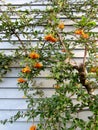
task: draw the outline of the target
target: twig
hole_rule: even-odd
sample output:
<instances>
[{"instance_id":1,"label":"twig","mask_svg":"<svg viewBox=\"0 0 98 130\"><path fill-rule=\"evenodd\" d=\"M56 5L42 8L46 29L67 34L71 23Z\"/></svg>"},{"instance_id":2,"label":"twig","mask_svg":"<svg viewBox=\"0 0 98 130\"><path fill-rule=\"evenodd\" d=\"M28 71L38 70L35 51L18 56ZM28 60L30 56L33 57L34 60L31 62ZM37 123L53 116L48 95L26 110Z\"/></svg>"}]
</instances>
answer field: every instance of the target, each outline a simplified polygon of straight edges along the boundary
<instances>
[{"instance_id":1,"label":"twig","mask_svg":"<svg viewBox=\"0 0 98 130\"><path fill-rule=\"evenodd\" d=\"M58 32L57 35L59 38L60 42L62 45L64 50L66 50L66 54L67 53L69 57L66 59L66 63L68 63L69 62L73 67L73 65L77 65L77 64L73 59L73 62L70 61L70 56L71 52L69 52L65 45L61 36Z\"/></svg>"},{"instance_id":2,"label":"twig","mask_svg":"<svg viewBox=\"0 0 98 130\"><path fill-rule=\"evenodd\" d=\"M60 43L62 44L63 48L69 56L65 61L68 62L70 62L70 54L67 49L65 45L61 36L58 32L57 35L59 38Z\"/></svg>"},{"instance_id":3,"label":"twig","mask_svg":"<svg viewBox=\"0 0 98 130\"><path fill-rule=\"evenodd\" d=\"M27 54L27 52L23 42L22 41L17 33L13 30L12 31L14 35L15 33L15 35L18 39L22 46L25 53L26 56Z\"/></svg>"},{"instance_id":4,"label":"twig","mask_svg":"<svg viewBox=\"0 0 98 130\"><path fill-rule=\"evenodd\" d=\"M58 33L56 34L58 35L61 45L62 43L63 49L64 49L68 52L66 53L69 53L68 50L67 51L65 44L64 46L63 40L60 34Z\"/></svg>"}]
</instances>

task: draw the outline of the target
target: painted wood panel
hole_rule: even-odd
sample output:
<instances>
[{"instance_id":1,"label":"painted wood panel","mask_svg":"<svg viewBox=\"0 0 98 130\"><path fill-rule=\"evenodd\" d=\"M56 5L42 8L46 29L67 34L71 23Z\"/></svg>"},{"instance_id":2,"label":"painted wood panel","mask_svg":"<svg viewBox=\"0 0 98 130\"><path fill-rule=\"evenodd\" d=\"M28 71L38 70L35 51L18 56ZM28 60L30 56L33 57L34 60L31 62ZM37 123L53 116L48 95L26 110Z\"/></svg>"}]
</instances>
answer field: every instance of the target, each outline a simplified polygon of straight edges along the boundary
<instances>
[{"instance_id":1,"label":"painted wood panel","mask_svg":"<svg viewBox=\"0 0 98 130\"><path fill-rule=\"evenodd\" d=\"M0 130L29 130L29 128L32 124L32 122L16 122L13 124L9 124L9 123L5 125L0 125Z\"/></svg>"},{"instance_id":2,"label":"painted wood panel","mask_svg":"<svg viewBox=\"0 0 98 130\"><path fill-rule=\"evenodd\" d=\"M19 91L17 87L17 89L11 88L13 89L8 88L10 89L0 89L0 97L1 99L5 99L6 101L7 98L14 99L23 99L24 95L22 91ZM45 93L44 97L48 97L52 96L55 92L55 90L53 89L43 89L44 94ZM30 92L31 95L34 91L33 88ZM38 98L38 96L34 96L34 98Z\"/></svg>"},{"instance_id":3,"label":"painted wood panel","mask_svg":"<svg viewBox=\"0 0 98 130\"><path fill-rule=\"evenodd\" d=\"M0 87L9 87L13 88L14 87L18 87L17 82L17 77L12 77L14 78L3 78L3 82L0 83ZM38 85L39 83L41 87L43 87L47 88L48 86L48 88L53 86L54 83L55 85L55 81L53 79L41 78L35 78L35 79ZM41 86L41 84L42 84L42 85Z\"/></svg>"}]
</instances>

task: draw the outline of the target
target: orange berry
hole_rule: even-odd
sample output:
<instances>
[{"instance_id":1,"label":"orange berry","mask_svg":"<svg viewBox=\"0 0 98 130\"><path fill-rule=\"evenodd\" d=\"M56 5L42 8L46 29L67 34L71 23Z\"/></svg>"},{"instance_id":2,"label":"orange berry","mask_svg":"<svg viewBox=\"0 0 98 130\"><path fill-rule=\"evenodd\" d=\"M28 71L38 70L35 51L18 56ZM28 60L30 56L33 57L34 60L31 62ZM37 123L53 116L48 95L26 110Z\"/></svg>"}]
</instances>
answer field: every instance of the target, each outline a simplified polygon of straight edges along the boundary
<instances>
[{"instance_id":1,"label":"orange berry","mask_svg":"<svg viewBox=\"0 0 98 130\"><path fill-rule=\"evenodd\" d=\"M34 125L32 125L29 130L36 130L36 126Z\"/></svg>"},{"instance_id":2,"label":"orange berry","mask_svg":"<svg viewBox=\"0 0 98 130\"><path fill-rule=\"evenodd\" d=\"M57 40L53 35L49 34L50 35L46 35L44 39L47 41L53 42L57 42Z\"/></svg>"},{"instance_id":3,"label":"orange berry","mask_svg":"<svg viewBox=\"0 0 98 130\"><path fill-rule=\"evenodd\" d=\"M88 39L89 37L89 35L85 33L83 33L82 36L83 38Z\"/></svg>"},{"instance_id":4,"label":"orange berry","mask_svg":"<svg viewBox=\"0 0 98 130\"><path fill-rule=\"evenodd\" d=\"M31 70L29 66L26 66L26 67L22 69L23 74L24 73L28 73L32 71Z\"/></svg>"},{"instance_id":5,"label":"orange berry","mask_svg":"<svg viewBox=\"0 0 98 130\"><path fill-rule=\"evenodd\" d=\"M35 63L34 67L37 68L42 68L43 66L43 64L38 62L39 63Z\"/></svg>"},{"instance_id":6,"label":"orange berry","mask_svg":"<svg viewBox=\"0 0 98 130\"><path fill-rule=\"evenodd\" d=\"M80 29L79 29L75 31L75 34L80 35L84 38L86 39L90 37L89 36L86 32L85 34L84 31Z\"/></svg>"},{"instance_id":7,"label":"orange berry","mask_svg":"<svg viewBox=\"0 0 98 130\"><path fill-rule=\"evenodd\" d=\"M85 33L84 32L82 29L79 29L75 31L75 34L81 35Z\"/></svg>"},{"instance_id":8,"label":"orange berry","mask_svg":"<svg viewBox=\"0 0 98 130\"><path fill-rule=\"evenodd\" d=\"M22 83L26 82L26 80L22 78L18 78L17 82L18 80L18 83Z\"/></svg>"},{"instance_id":9,"label":"orange berry","mask_svg":"<svg viewBox=\"0 0 98 130\"><path fill-rule=\"evenodd\" d=\"M57 42L57 39L53 37L52 37L50 41L53 42Z\"/></svg>"},{"instance_id":10,"label":"orange berry","mask_svg":"<svg viewBox=\"0 0 98 130\"><path fill-rule=\"evenodd\" d=\"M58 24L59 29L64 29L64 27L65 27L63 22L61 22L60 24L59 22L59 26Z\"/></svg>"},{"instance_id":11,"label":"orange berry","mask_svg":"<svg viewBox=\"0 0 98 130\"><path fill-rule=\"evenodd\" d=\"M37 59L41 56L39 54L35 52L31 52L29 55L30 58L35 59Z\"/></svg>"}]
</instances>

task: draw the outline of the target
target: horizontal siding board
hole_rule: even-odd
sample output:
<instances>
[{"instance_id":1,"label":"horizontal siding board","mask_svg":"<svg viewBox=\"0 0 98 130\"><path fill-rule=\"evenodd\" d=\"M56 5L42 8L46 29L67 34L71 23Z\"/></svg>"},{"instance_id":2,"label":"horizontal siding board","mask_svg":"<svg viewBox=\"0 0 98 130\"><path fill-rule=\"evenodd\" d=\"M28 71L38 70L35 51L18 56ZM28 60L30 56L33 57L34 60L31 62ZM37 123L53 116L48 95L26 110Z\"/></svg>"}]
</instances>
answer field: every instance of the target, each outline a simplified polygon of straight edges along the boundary
<instances>
[{"instance_id":1,"label":"horizontal siding board","mask_svg":"<svg viewBox=\"0 0 98 130\"><path fill-rule=\"evenodd\" d=\"M18 90L19 89L0 89L0 99L5 98L5 99L10 98L22 98L24 96L23 92Z\"/></svg>"},{"instance_id":2,"label":"horizontal siding board","mask_svg":"<svg viewBox=\"0 0 98 130\"><path fill-rule=\"evenodd\" d=\"M21 9L23 12L24 10L30 10L33 9L33 10L40 10L40 11L45 11L47 7L46 4L42 5L41 4L38 5L37 3L36 5L32 5L33 6L25 4L23 6L21 4L16 4L17 5L13 4L13 5L9 5L9 7L14 6L14 7L19 7L20 5ZM2 11L5 11L6 10L6 5L1 7ZM20 8L16 8L16 11L20 10ZM48 6L51 7L51 5ZM30 8L31 8L31 9Z\"/></svg>"},{"instance_id":3,"label":"horizontal siding board","mask_svg":"<svg viewBox=\"0 0 98 130\"><path fill-rule=\"evenodd\" d=\"M0 99L0 109L19 109L17 110L22 109L27 109L27 104L25 99Z\"/></svg>"},{"instance_id":4,"label":"horizontal siding board","mask_svg":"<svg viewBox=\"0 0 98 130\"><path fill-rule=\"evenodd\" d=\"M82 50L75 50L71 52L74 54L74 57L84 57L84 51ZM3 52L7 55L11 55L16 51L12 50L6 50ZM1 53L3 51L1 50L0 50ZM88 58L88 55L87 56Z\"/></svg>"},{"instance_id":5,"label":"horizontal siding board","mask_svg":"<svg viewBox=\"0 0 98 130\"><path fill-rule=\"evenodd\" d=\"M17 82L17 78L15 77L13 78L3 78L3 82L0 83L0 87L13 87L11 88L15 87L18 87ZM53 86L54 83L55 85L55 81L53 79L41 78L37 78L35 79L37 83L38 84L42 87L46 87L44 88L48 87L48 88ZM41 84L42 84L42 85L41 86Z\"/></svg>"},{"instance_id":6,"label":"horizontal siding board","mask_svg":"<svg viewBox=\"0 0 98 130\"><path fill-rule=\"evenodd\" d=\"M19 129L24 130L29 130L29 128L32 124L32 122L27 122L29 123L23 122L18 122L17 124L17 122L13 124L7 124L7 126L5 125L6 126L2 125L1 124L0 130L21 130ZM71 125L71 123L68 123L67 125L68 129ZM74 130L82 130L78 128L76 129ZM37 124L39 122L35 123L37 122L34 123Z\"/></svg>"},{"instance_id":7,"label":"horizontal siding board","mask_svg":"<svg viewBox=\"0 0 98 130\"><path fill-rule=\"evenodd\" d=\"M67 18L69 17L63 16L58 16L58 18L62 21L63 20L65 24L65 25L70 26L72 26L76 23L71 20ZM10 16L12 22L16 22L14 21L19 20L21 19L19 17L14 15L15 16ZM81 17L75 17L71 19L74 19L72 20L77 19L78 21L81 20ZM35 20L37 20L41 18L41 15L40 15L36 17ZM98 22L96 21L97 26L98 24ZM2 14L2 12L4 12L3 10L0 14ZM45 24L44 23L44 25L45 25Z\"/></svg>"},{"instance_id":8,"label":"horizontal siding board","mask_svg":"<svg viewBox=\"0 0 98 130\"><path fill-rule=\"evenodd\" d=\"M66 26L72 26L76 23L71 20L61 16L58 17L64 22L65 27ZM15 20L20 21L20 18L17 18L17 15L15 18L15 14L11 19L12 23L13 22L17 21ZM40 15L36 17L35 16L35 21L38 20L42 17ZM47 24L44 23L43 25L45 26ZM34 22L34 21L32 21L32 25ZM1 11L0 16L2 13ZM64 19L65 20L63 20L63 19Z\"/></svg>"},{"instance_id":9,"label":"horizontal siding board","mask_svg":"<svg viewBox=\"0 0 98 130\"><path fill-rule=\"evenodd\" d=\"M17 41L19 40L14 40L10 41L6 40L4 40L0 42L0 48L1 46L0 51L1 53L4 49L4 51L9 51L14 52L16 50L21 50L17 47L21 47L21 44ZM39 41L37 39L35 40L34 38L31 42L31 40L23 40L23 42L25 46L29 44L33 45L32 46L32 47L36 47L38 45L38 41L39 43L39 48L41 51L42 47L43 46L41 46ZM78 50L82 51L80 50L84 51L84 48L82 47L82 43L80 44L78 40L73 40L73 41L69 39L66 39L67 41L71 43L70 48L72 48L74 43L78 43L77 44L79 43L79 45L77 45L75 49L72 51L80 51ZM91 44L94 42L91 40L89 40L88 43ZM96 40L96 46L98 46L98 42ZM31 48L28 46L27 50L28 50ZM58 51L58 50L58 48L54 48L54 49ZM46 45L49 44L47 41ZM60 53L62 51L60 50L59 50ZM44 42L43 39L42 42Z\"/></svg>"},{"instance_id":10,"label":"horizontal siding board","mask_svg":"<svg viewBox=\"0 0 98 130\"><path fill-rule=\"evenodd\" d=\"M19 129L24 130L29 130L29 129L32 124L32 122L27 122L29 123L23 122L17 122L13 124L1 125L0 130L21 130ZM68 129L71 125L70 121L67 125ZM74 130L82 130L78 128L76 129ZM38 122L35 122L36 125Z\"/></svg>"},{"instance_id":11,"label":"horizontal siding board","mask_svg":"<svg viewBox=\"0 0 98 130\"><path fill-rule=\"evenodd\" d=\"M10 4L17 6L15 5L20 5L20 4L24 6L25 6L24 3L27 3L32 2L31 5L33 4L34 6L38 5L47 5L49 3L48 0L43 0L36 2L38 1L32 0L33 1L29 0L24 0L18 1L20 0L11 1L13 0L6 0L5 3L5 4L12 3ZM1 5L1 1L0 3ZM44 1L44 4L43 3Z\"/></svg>"},{"instance_id":12,"label":"horizontal siding board","mask_svg":"<svg viewBox=\"0 0 98 130\"><path fill-rule=\"evenodd\" d=\"M9 119L11 114L13 116L19 111L5 111L4 113L6 114L2 114L2 116L0 116L0 119L3 119L1 118L5 119L7 115L8 120ZM23 118L21 118L16 121L17 122L26 122L27 121L27 117ZM34 120L34 122L39 122L39 117L36 117ZM76 117L79 115L76 114L72 116ZM88 113L89 113L89 111L85 111ZM30 121L32 121L31 119ZM1 114L1 111L0 113ZM85 112L84 111L84 113L85 113ZM6 115L6 116L5 117L5 115Z\"/></svg>"},{"instance_id":13,"label":"horizontal siding board","mask_svg":"<svg viewBox=\"0 0 98 130\"><path fill-rule=\"evenodd\" d=\"M2 87L1 89L0 87L0 99L23 99L24 97L24 93L20 90L17 88L19 87L15 88L9 88L7 89ZM44 93L44 97L51 97L54 93L55 95L55 89L53 87L49 88L51 87L47 88L42 88L42 89ZM33 92L35 92L32 87L29 93L32 95ZM97 94L98 93L98 89L97 88L94 92L94 94ZM75 99L75 98L78 96L74 95L71 97ZM33 96L34 98L38 98L38 96ZM66 95L69 96L70 96L70 92L69 94ZM40 87L39 90L41 90Z\"/></svg>"},{"instance_id":14,"label":"horizontal siding board","mask_svg":"<svg viewBox=\"0 0 98 130\"><path fill-rule=\"evenodd\" d=\"M45 30L45 27L41 26L38 26L33 28L32 27L33 31L37 31L41 33L43 32L44 34ZM73 26L67 26L69 25L65 26L64 31L65 33L73 31L75 31L75 27ZM12 36L11 40L13 41L18 40L15 36ZM20 36L21 40L25 41L27 39L21 35ZM74 37L70 35L66 37L68 38L66 39L70 38L72 38ZM94 28L94 31L98 32L98 28L97 26L95 30ZM41 36L43 39L43 34L39 34L39 38ZM2 41L8 41L8 40L3 38ZM36 41L37 40L39 40L32 37L32 39ZM31 28L30 30L27 31L30 32L31 32ZM0 34L2 36L5 34ZM72 39L75 40L75 39L76 38ZM25 30L24 31L25 33Z\"/></svg>"},{"instance_id":15,"label":"horizontal siding board","mask_svg":"<svg viewBox=\"0 0 98 130\"><path fill-rule=\"evenodd\" d=\"M22 109L27 109L27 106L26 99L0 99L0 109L5 109L3 110L11 109L9 110L14 109L14 110L17 109L15 110L19 109L17 110ZM72 101L75 106L77 103L82 104L80 102L75 99L72 100ZM3 102L3 103L2 104L2 102Z\"/></svg>"},{"instance_id":16,"label":"horizontal siding board","mask_svg":"<svg viewBox=\"0 0 98 130\"><path fill-rule=\"evenodd\" d=\"M6 110L2 113L1 109L0 112L0 120L3 119L7 118L5 117L10 118L11 114L13 116L19 111L17 110ZM84 109L81 113L80 111L77 115L74 116L77 116L81 119L88 120L88 116L92 116L92 112L87 109L85 111ZM21 118L16 121L18 122L22 122L22 121L26 122L27 121L27 117L23 118ZM36 122L39 121L38 116L35 120ZM24 109L23 112L25 112Z\"/></svg>"},{"instance_id":17,"label":"horizontal siding board","mask_svg":"<svg viewBox=\"0 0 98 130\"><path fill-rule=\"evenodd\" d=\"M14 110L7 110L2 113L2 111L0 111L0 120L3 120L7 118L8 120L11 116L15 116L13 115L17 114L18 111L16 110L12 111ZM21 118L16 121L17 122L25 122L26 124L27 118L26 116L25 118ZM39 117L36 117L34 121L37 122L39 122ZM31 118L30 123L32 120ZM24 111L23 111L24 113L26 112Z\"/></svg>"},{"instance_id":18,"label":"horizontal siding board","mask_svg":"<svg viewBox=\"0 0 98 130\"><path fill-rule=\"evenodd\" d=\"M8 73L4 76L7 77L19 77L19 74L18 74L21 70L23 68L11 68L11 72ZM50 69L48 68L46 68L45 71L41 71L39 75L37 76L40 77L44 77L44 78L49 76L50 74Z\"/></svg>"},{"instance_id":19,"label":"horizontal siding board","mask_svg":"<svg viewBox=\"0 0 98 130\"><path fill-rule=\"evenodd\" d=\"M0 130L29 130L29 128L32 124L32 122L27 122L29 123L25 122L17 122L13 124L8 123L5 125L0 125Z\"/></svg>"},{"instance_id":20,"label":"horizontal siding board","mask_svg":"<svg viewBox=\"0 0 98 130\"><path fill-rule=\"evenodd\" d=\"M9 41L4 41L4 42L2 41L0 42L0 50L15 50L15 49L18 49L19 46L21 46L21 44L17 41L15 42L15 44L11 44ZM34 42L30 41L30 42L32 46L35 47L37 45L38 42L37 41L33 41ZM83 48L78 45L76 46L76 50L83 50ZM29 41L26 41L24 40L24 45L29 44ZM74 43L71 41L71 43ZM97 43L97 42L96 42ZM47 44L48 44L48 43ZM39 45L40 46L40 45ZM41 48L41 47L40 47ZM56 49L56 48L55 49Z\"/></svg>"},{"instance_id":21,"label":"horizontal siding board","mask_svg":"<svg viewBox=\"0 0 98 130\"><path fill-rule=\"evenodd\" d=\"M16 43L17 44L12 44L8 41L6 41L2 42L4 41L0 42L0 50L10 50L8 49L13 50L18 49L19 46L21 46L18 40ZM37 41L33 41L32 43L30 40L31 45L34 47L37 45ZM30 42L28 41L24 41L24 45L28 44Z\"/></svg>"},{"instance_id":22,"label":"horizontal siding board","mask_svg":"<svg viewBox=\"0 0 98 130\"><path fill-rule=\"evenodd\" d=\"M0 89L0 99L10 99L8 98L13 99L23 99L24 95L22 91L20 91L17 89ZM55 92L55 90L53 89L43 89L43 92L46 94L43 96L47 97L51 97ZM35 91L33 89L29 92L32 96L32 93ZM34 96L34 98L38 98L38 96Z\"/></svg>"}]
</instances>

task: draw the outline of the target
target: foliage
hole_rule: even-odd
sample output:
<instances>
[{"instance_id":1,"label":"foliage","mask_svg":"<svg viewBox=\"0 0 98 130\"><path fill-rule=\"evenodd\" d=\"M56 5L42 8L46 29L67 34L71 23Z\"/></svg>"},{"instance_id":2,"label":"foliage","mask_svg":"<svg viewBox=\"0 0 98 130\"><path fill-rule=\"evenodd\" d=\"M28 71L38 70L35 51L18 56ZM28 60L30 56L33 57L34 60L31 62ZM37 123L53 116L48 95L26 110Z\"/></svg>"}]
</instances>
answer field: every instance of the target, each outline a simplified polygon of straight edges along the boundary
<instances>
[{"instance_id":1,"label":"foliage","mask_svg":"<svg viewBox=\"0 0 98 130\"><path fill-rule=\"evenodd\" d=\"M4 76L7 72L11 70L10 65L11 67L11 61L12 63L13 57L12 56L8 56L2 53L0 53L0 81L2 81L2 77L4 77Z\"/></svg>"},{"instance_id":2,"label":"foliage","mask_svg":"<svg viewBox=\"0 0 98 130\"><path fill-rule=\"evenodd\" d=\"M92 30L96 29L97 17L97 4L95 0L86 0L81 2L81 0L77 2L73 3L68 0L49 0L49 7L48 4L45 10L32 9L32 7L23 11L18 7L12 7L11 5L7 5L6 9L0 17L1 24L0 27L0 32L5 34L4 35L1 40L2 41L5 37L12 45L16 45L18 40L19 44L18 49L14 53L15 57L21 61L20 66L23 67L19 74L18 84L20 90L24 92L28 104L28 108L26 112L18 112L15 116L8 120L1 121L1 123L11 122L11 123L21 117L26 117L30 120L35 120L38 116L40 121L37 125L37 130L74 130L78 128L82 130L98 130L98 94L95 94L95 92L98 88L98 46L97 42L98 34ZM35 79L40 76L41 72L47 70L48 67L50 74L47 79L56 81L52 84L52 88L56 91L51 97L46 97L42 88L42 83L37 83ZM91 116L88 115L88 120L86 121L77 116L86 109L92 112ZM81 50L81 48L83 53L81 63L78 63L75 57L75 50ZM67 24L66 20L69 20L73 25L73 30L71 31L67 29L66 24ZM16 16L20 18L13 21L11 18L11 16ZM21 37L29 41L27 44L21 38ZM36 129L36 126L32 126L29 130ZM34 48L33 42L36 38L36 45ZM35 28L42 26L42 31ZM13 37L17 37L16 41L12 42ZM65 17L65 19L60 19L61 16ZM7 62L9 57L6 56Z\"/></svg>"}]
</instances>

